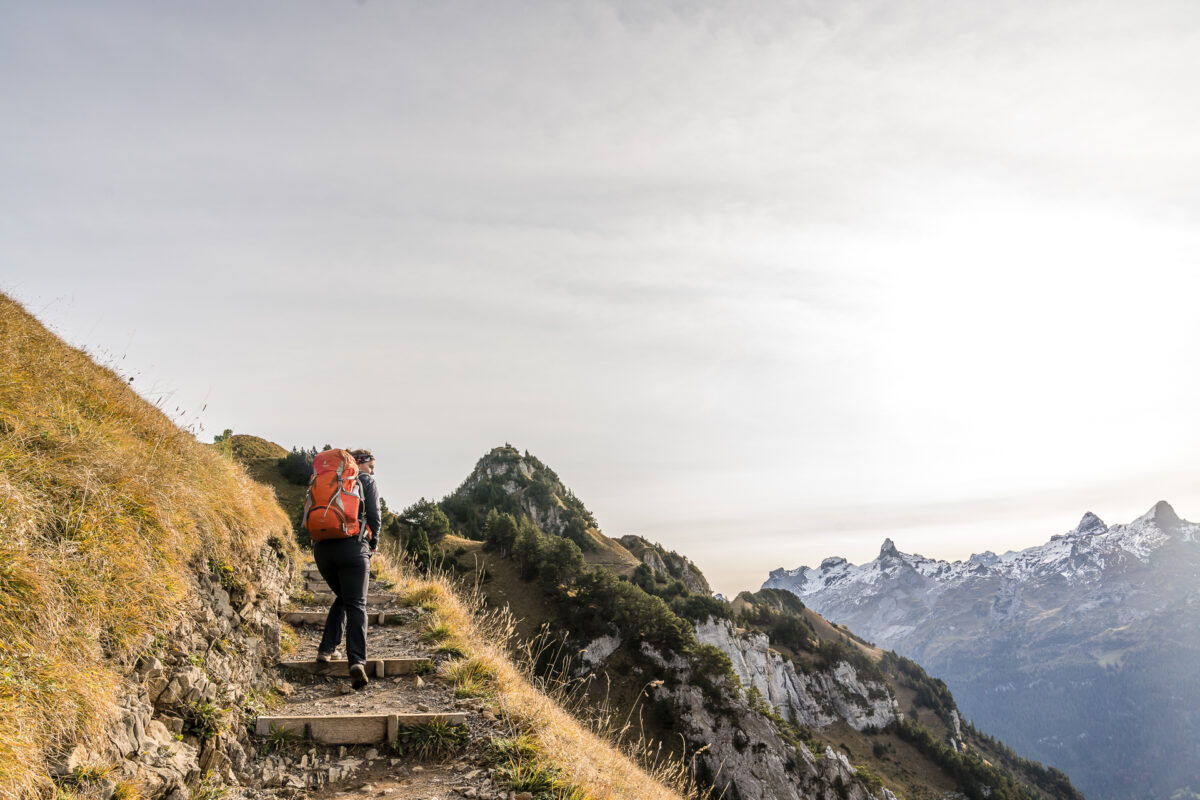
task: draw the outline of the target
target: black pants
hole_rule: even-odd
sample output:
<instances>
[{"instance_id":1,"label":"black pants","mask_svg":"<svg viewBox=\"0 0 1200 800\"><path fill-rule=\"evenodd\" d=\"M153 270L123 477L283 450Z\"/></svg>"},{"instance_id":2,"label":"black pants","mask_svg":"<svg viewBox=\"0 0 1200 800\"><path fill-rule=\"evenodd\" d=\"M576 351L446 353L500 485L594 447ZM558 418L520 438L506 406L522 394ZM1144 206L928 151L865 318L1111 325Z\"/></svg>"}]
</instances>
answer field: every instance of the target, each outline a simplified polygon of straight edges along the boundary
<instances>
[{"instance_id":1,"label":"black pants","mask_svg":"<svg viewBox=\"0 0 1200 800\"><path fill-rule=\"evenodd\" d=\"M347 659L351 665L364 663L366 659L366 642L367 620L365 607L370 571L370 548L366 541L355 538L313 542L313 553L319 571L334 594L335 599L328 613L319 652L332 653L340 643L345 634Z\"/></svg>"}]
</instances>

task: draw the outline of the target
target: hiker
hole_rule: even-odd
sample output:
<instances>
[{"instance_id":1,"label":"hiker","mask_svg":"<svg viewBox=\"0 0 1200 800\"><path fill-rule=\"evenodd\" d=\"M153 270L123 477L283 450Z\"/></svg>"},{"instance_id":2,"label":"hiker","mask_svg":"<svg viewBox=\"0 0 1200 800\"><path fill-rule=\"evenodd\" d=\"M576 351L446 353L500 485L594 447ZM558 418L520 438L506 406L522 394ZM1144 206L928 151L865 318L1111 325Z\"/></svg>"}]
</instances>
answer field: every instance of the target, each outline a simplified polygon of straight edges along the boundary
<instances>
[{"instance_id":1,"label":"hiker","mask_svg":"<svg viewBox=\"0 0 1200 800\"><path fill-rule=\"evenodd\" d=\"M335 596L327 616L323 636L317 654L317 662L329 662L345 634L347 659L353 688L360 689L368 684L365 665L367 620L365 607L370 573L370 560L378 545L381 520L379 493L373 476L375 459L369 450L349 450L359 470L357 479L358 509L358 534L351 537L326 539L313 542L313 553L318 569Z\"/></svg>"}]
</instances>

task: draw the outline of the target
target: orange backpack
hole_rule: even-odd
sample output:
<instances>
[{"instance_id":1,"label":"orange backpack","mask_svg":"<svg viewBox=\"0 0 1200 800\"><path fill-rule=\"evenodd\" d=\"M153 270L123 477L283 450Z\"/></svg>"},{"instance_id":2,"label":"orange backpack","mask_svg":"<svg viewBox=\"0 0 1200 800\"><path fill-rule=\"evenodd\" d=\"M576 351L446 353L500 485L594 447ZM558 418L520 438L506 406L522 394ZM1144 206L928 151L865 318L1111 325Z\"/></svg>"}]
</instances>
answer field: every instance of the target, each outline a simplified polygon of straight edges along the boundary
<instances>
[{"instance_id":1,"label":"orange backpack","mask_svg":"<svg viewBox=\"0 0 1200 800\"><path fill-rule=\"evenodd\" d=\"M357 490L359 470L354 458L345 450L335 449L318 453L313 459L313 473L308 486L303 517L305 527L313 541L356 537L359 533L358 513L361 500Z\"/></svg>"}]
</instances>

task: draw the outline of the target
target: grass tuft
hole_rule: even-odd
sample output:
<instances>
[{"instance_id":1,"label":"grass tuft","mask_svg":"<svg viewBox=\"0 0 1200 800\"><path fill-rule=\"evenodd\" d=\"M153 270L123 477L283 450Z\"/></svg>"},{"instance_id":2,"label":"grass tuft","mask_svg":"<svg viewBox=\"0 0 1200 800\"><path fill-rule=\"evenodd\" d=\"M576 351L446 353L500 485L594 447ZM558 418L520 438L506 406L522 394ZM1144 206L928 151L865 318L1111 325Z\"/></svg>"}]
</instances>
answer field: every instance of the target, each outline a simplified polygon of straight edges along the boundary
<instances>
[{"instance_id":1,"label":"grass tuft","mask_svg":"<svg viewBox=\"0 0 1200 800\"><path fill-rule=\"evenodd\" d=\"M458 659L465 658L468 654L467 650L462 645L452 642L447 642L435 648L434 652L438 654L447 656L453 659Z\"/></svg>"},{"instance_id":2,"label":"grass tuft","mask_svg":"<svg viewBox=\"0 0 1200 800\"><path fill-rule=\"evenodd\" d=\"M435 621L428 624L418 637L419 641L425 644L439 644L446 641L452 637L454 633L452 628L446 623L442 621Z\"/></svg>"},{"instance_id":3,"label":"grass tuft","mask_svg":"<svg viewBox=\"0 0 1200 800\"><path fill-rule=\"evenodd\" d=\"M495 737L491 738L485 751L485 757L493 766L499 766L512 762L519 763L536 759L539 754L536 744L530 736L523 734L512 737Z\"/></svg>"},{"instance_id":4,"label":"grass tuft","mask_svg":"<svg viewBox=\"0 0 1200 800\"><path fill-rule=\"evenodd\" d=\"M491 697L495 690L496 672L489 664L477 658L468 658L460 660L445 662L440 673L454 685L456 698Z\"/></svg>"},{"instance_id":5,"label":"grass tuft","mask_svg":"<svg viewBox=\"0 0 1200 800\"><path fill-rule=\"evenodd\" d=\"M421 607L427 610L435 610L442 596L440 588L432 584L418 584L401 595L401 605L408 607Z\"/></svg>"},{"instance_id":6,"label":"grass tuft","mask_svg":"<svg viewBox=\"0 0 1200 800\"><path fill-rule=\"evenodd\" d=\"M445 758L461 750L469 740L469 731L466 725L456 725L443 721L435 720L430 722L409 726L402 725L391 747L396 752L414 756L423 760Z\"/></svg>"},{"instance_id":7,"label":"grass tuft","mask_svg":"<svg viewBox=\"0 0 1200 800\"><path fill-rule=\"evenodd\" d=\"M267 749L272 752L277 752L298 739L297 734L292 729L273 724L270 727L266 740Z\"/></svg>"},{"instance_id":8,"label":"grass tuft","mask_svg":"<svg viewBox=\"0 0 1200 800\"><path fill-rule=\"evenodd\" d=\"M513 792L529 792L535 795L546 794L555 789L558 779L556 772L531 761L529 762L517 762L511 763L501 770L502 778Z\"/></svg>"},{"instance_id":9,"label":"grass tuft","mask_svg":"<svg viewBox=\"0 0 1200 800\"><path fill-rule=\"evenodd\" d=\"M280 621L280 647L282 655L290 655L296 653L299 648L299 639L294 629L290 624Z\"/></svg>"}]
</instances>

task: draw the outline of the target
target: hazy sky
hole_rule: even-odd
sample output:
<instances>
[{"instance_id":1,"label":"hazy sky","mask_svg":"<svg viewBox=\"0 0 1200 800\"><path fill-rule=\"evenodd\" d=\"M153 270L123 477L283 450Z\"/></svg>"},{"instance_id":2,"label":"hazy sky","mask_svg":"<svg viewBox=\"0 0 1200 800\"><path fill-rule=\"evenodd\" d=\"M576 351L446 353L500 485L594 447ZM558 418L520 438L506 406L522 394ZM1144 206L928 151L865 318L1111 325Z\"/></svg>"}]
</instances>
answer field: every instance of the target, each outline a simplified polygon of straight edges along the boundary
<instances>
[{"instance_id":1,"label":"hazy sky","mask_svg":"<svg viewBox=\"0 0 1200 800\"><path fill-rule=\"evenodd\" d=\"M291 444L374 447L384 496L395 506L451 492L488 448L508 441L541 457L586 501L608 534L640 533L693 557L722 592L757 587L772 567L814 564L829 554L869 560L887 535L902 549L945 558L1031 545L1072 527L1089 508L1111 522L1128 521L1165 497L1184 518L1200 518L1197 348L1200 343L1200 3L1184 2L452 2L0 2L0 284L66 338L135 375L135 385L207 439L226 427Z\"/></svg>"}]
</instances>

